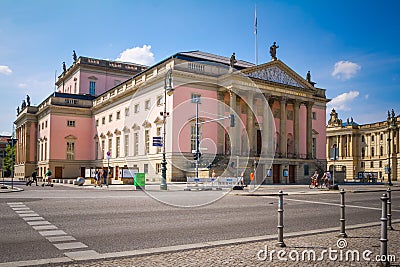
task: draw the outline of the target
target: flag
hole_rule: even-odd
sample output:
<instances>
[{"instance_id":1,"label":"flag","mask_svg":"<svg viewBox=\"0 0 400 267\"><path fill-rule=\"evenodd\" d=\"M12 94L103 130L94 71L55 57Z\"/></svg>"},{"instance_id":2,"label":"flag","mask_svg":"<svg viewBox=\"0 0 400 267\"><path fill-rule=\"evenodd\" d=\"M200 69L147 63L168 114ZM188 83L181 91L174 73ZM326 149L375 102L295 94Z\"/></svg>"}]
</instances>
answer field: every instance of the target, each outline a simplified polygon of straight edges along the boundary
<instances>
[{"instance_id":1,"label":"flag","mask_svg":"<svg viewBox=\"0 0 400 267\"><path fill-rule=\"evenodd\" d=\"M255 10L254 25L254 34L257 35L257 19L256 8Z\"/></svg>"}]
</instances>

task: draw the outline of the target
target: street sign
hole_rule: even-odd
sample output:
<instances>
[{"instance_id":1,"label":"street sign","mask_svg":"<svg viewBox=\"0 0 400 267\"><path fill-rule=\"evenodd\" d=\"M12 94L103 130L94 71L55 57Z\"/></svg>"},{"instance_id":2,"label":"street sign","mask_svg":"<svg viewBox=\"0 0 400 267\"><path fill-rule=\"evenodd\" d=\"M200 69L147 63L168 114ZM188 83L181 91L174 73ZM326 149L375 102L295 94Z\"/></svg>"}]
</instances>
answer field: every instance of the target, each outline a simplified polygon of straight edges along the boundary
<instances>
[{"instance_id":1,"label":"street sign","mask_svg":"<svg viewBox=\"0 0 400 267\"><path fill-rule=\"evenodd\" d=\"M158 136L154 136L156 137L153 137L153 146L162 147L163 145L162 137Z\"/></svg>"},{"instance_id":2,"label":"street sign","mask_svg":"<svg viewBox=\"0 0 400 267\"><path fill-rule=\"evenodd\" d=\"M110 159L111 157L111 152L109 151L107 151L107 159Z\"/></svg>"}]
</instances>

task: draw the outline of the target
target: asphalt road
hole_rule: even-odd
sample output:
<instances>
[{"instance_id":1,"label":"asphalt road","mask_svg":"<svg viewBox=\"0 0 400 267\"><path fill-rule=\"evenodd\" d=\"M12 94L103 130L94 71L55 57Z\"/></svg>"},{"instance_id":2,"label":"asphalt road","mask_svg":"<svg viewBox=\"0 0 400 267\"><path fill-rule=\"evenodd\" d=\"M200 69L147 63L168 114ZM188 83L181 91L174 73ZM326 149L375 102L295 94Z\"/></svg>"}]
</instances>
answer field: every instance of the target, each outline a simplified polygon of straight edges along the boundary
<instances>
[{"instance_id":1,"label":"asphalt road","mask_svg":"<svg viewBox=\"0 0 400 267\"><path fill-rule=\"evenodd\" d=\"M58 248L37 230L17 213L19 208L12 208L9 203L22 202L31 212L39 215L56 229L64 232L86 246L85 250L93 250L99 253L115 252L228 239L276 234L277 230L277 197L243 196L228 195L211 204L196 208L178 208L163 204L140 191L112 191L104 189L91 189L73 188L57 185L53 188L45 187L24 187L24 192L0 194L0 263L4 262L62 257L70 250ZM295 195L285 196L284 207L285 233L333 227L339 227L339 194L320 194L316 195ZM346 193L346 225L370 222L379 222L382 192L358 193ZM157 193L163 199L207 199L212 192L190 192L178 191ZM400 193L395 190L392 194L393 219L398 218L400 207Z\"/></svg>"}]
</instances>

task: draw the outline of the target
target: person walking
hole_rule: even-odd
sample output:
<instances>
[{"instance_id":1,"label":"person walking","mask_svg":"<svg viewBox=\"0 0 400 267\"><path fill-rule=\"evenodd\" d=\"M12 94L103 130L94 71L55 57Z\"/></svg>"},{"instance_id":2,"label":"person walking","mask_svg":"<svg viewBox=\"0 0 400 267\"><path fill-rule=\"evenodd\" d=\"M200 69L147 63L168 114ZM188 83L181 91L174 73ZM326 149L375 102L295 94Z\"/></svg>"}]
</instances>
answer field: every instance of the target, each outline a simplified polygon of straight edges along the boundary
<instances>
[{"instance_id":1,"label":"person walking","mask_svg":"<svg viewBox=\"0 0 400 267\"><path fill-rule=\"evenodd\" d=\"M37 174L36 170L34 171L33 171L31 175L32 178L33 179L28 182L30 186L31 186L34 181L37 187L38 186L37 181Z\"/></svg>"},{"instance_id":2,"label":"person walking","mask_svg":"<svg viewBox=\"0 0 400 267\"><path fill-rule=\"evenodd\" d=\"M53 187L53 184L51 183L52 179L52 173L50 169L51 168L48 168L45 174L45 177L47 177L47 182L46 186L50 186ZM42 186L45 186L45 183L43 183Z\"/></svg>"},{"instance_id":3,"label":"person walking","mask_svg":"<svg viewBox=\"0 0 400 267\"><path fill-rule=\"evenodd\" d=\"M108 172L103 166L103 173L102 173L104 185L108 186L107 181Z\"/></svg>"}]
</instances>

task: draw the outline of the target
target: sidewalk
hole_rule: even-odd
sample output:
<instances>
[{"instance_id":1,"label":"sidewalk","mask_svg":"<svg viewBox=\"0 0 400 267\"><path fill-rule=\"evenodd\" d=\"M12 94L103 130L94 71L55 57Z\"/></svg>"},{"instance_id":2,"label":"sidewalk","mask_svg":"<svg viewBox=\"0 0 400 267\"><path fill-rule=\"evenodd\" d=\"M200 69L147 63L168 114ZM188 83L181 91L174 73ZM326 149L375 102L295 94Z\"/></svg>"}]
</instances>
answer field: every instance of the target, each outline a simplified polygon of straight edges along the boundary
<instances>
[{"instance_id":1,"label":"sidewalk","mask_svg":"<svg viewBox=\"0 0 400 267\"><path fill-rule=\"evenodd\" d=\"M218 242L208 242L209 245L190 246L173 249L163 248L158 248L141 251L131 252L131 257L82 261L60 264L52 264L51 266L75 267L84 266L92 267L109 266L129 267L134 266L377 266L377 258L380 252L380 225L378 221L374 226L365 225L361 228L346 230L348 237L344 239L337 237L339 233L338 229L327 229L326 233L311 234L305 233L295 237L283 237L286 245L285 252L280 252L280 260L277 252L282 249L276 246L277 240L275 236L266 237L263 241L253 241L235 244L218 245ZM392 226L396 229L388 232L388 253L392 261L390 266L400 266L400 224L397 220Z\"/></svg>"}]
</instances>

